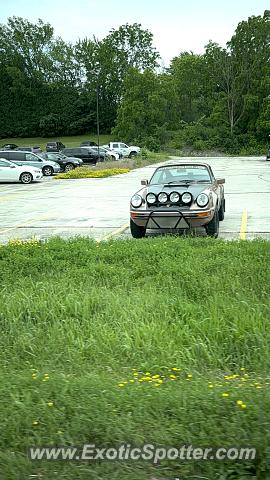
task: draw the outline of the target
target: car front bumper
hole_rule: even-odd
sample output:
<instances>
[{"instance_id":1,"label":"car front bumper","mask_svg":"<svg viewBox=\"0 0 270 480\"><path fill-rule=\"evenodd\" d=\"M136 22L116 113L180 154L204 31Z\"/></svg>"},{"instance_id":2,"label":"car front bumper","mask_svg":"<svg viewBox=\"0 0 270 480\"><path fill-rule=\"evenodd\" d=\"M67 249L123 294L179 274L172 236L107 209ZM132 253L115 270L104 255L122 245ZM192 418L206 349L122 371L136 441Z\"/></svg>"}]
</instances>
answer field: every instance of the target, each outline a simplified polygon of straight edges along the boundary
<instances>
[{"instance_id":1,"label":"car front bumper","mask_svg":"<svg viewBox=\"0 0 270 480\"><path fill-rule=\"evenodd\" d=\"M133 222L139 226L150 229L179 229L183 230L201 227L207 225L212 219L214 215L214 208L212 209L204 210L182 211L177 209L168 211L160 210L145 211L133 210L130 211L130 215Z\"/></svg>"}]
</instances>

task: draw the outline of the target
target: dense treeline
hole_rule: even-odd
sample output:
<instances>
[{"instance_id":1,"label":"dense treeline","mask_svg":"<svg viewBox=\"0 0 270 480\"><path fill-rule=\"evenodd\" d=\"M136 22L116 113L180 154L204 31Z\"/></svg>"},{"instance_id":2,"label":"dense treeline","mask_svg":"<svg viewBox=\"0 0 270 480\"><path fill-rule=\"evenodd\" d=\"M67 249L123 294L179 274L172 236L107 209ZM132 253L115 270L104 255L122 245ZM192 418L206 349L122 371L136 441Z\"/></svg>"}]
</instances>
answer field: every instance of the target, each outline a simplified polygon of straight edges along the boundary
<instances>
[{"instance_id":1,"label":"dense treeline","mask_svg":"<svg viewBox=\"0 0 270 480\"><path fill-rule=\"evenodd\" d=\"M166 144L176 148L188 146L198 150L218 149L230 152L256 153L265 148L270 132L270 11L265 11L263 16L251 17L239 24L226 49L210 41L202 55L184 52L172 60L169 68L162 70L159 66L160 56L153 46L152 34L137 24L121 26L118 30L113 30L102 40L85 38L73 45L54 35L53 27L39 20L37 25L18 17L9 18L6 25L0 25L0 137L54 136L80 134L96 130L96 94L99 98L100 114L100 128L103 133L113 132L117 137L128 142L136 142L156 150Z\"/></svg>"}]
</instances>

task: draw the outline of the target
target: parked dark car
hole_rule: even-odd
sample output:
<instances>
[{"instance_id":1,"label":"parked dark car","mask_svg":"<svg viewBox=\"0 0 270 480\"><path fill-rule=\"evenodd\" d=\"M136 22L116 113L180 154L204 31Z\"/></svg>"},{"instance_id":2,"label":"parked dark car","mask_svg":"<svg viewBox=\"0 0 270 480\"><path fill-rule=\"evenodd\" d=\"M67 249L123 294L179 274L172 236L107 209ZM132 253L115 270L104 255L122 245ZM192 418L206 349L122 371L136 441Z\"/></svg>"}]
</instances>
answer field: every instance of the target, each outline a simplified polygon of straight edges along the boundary
<instances>
[{"instance_id":1,"label":"parked dark car","mask_svg":"<svg viewBox=\"0 0 270 480\"><path fill-rule=\"evenodd\" d=\"M21 151L32 152L32 147L30 147L24 146L20 147L19 146L14 149L14 150L18 151L17 150Z\"/></svg>"},{"instance_id":2,"label":"parked dark car","mask_svg":"<svg viewBox=\"0 0 270 480\"><path fill-rule=\"evenodd\" d=\"M66 147L65 146L62 142L55 141L53 142L48 142L46 145L46 151L49 152L57 152L62 150Z\"/></svg>"},{"instance_id":3,"label":"parked dark car","mask_svg":"<svg viewBox=\"0 0 270 480\"><path fill-rule=\"evenodd\" d=\"M44 176L50 176L61 171L60 166L57 162L53 161L46 160L35 154L31 152L28 152L11 150L9 151L5 150L0 152L0 158L8 160L18 165L28 165L37 168L41 170Z\"/></svg>"},{"instance_id":4,"label":"parked dark car","mask_svg":"<svg viewBox=\"0 0 270 480\"><path fill-rule=\"evenodd\" d=\"M82 165L84 163L81 159L73 157L68 157L61 152L49 153L44 153L46 152L39 154L40 157L46 160L53 161L57 162L60 166L62 172L67 172L76 168Z\"/></svg>"},{"instance_id":5,"label":"parked dark car","mask_svg":"<svg viewBox=\"0 0 270 480\"><path fill-rule=\"evenodd\" d=\"M86 141L81 142L80 147L84 147L89 146L89 147L94 146L98 146L96 142L88 140Z\"/></svg>"},{"instance_id":6,"label":"parked dark car","mask_svg":"<svg viewBox=\"0 0 270 480\"><path fill-rule=\"evenodd\" d=\"M19 146L17 145L12 143L10 144L6 144L2 145L1 150L13 150Z\"/></svg>"},{"instance_id":7,"label":"parked dark car","mask_svg":"<svg viewBox=\"0 0 270 480\"><path fill-rule=\"evenodd\" d=\"M75 148L66 148L62 150L63 154L69 157L76 157L81 159L84 163L89 164L93 164L95 165L98 161L103 160L100 154L99 156L98 153L89 147L77 147Z\"/></svg>"},{"instance_id":8,"label":"parked dark car","mask_svg":"<svg viewBox=\"0 0 270 480\"><path fill-rule=\"evenodd\" d=\"M42 149L38 146L30 147L32 146L21 146L23 147L18 147L14 149L18 151L23 151L30 152L38 154L42 152Z\"/></svg>"},{"instance_id":9,"label":"parked dark car","mask_svg":"<svg viewBox=\"0 0 270 480\"><path fill-rule=\"evenodd\" d=\"M105 161L115 160L115 158L112 158L110 151L109 151L103 147L93 146L91 147L81 147L84 148L89 148L93 151L97 153L99 153L100 161Z\"/></svg>"}]
</instances>

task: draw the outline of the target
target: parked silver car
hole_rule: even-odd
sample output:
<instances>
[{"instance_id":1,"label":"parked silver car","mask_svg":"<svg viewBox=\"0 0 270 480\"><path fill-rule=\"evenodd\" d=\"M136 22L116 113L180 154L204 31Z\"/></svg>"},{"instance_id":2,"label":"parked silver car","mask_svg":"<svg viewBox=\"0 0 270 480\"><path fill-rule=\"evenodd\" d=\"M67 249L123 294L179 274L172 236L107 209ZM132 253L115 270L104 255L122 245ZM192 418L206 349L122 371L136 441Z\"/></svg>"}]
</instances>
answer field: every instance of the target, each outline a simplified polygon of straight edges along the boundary
<instances>
[{"instance_id":1,"label":"parked silver car","mask_svg":"<svg viewBox=\"0 0 270 480\"><path fill-rule=\"evenodd\" d=\"M217 237L219 232L219 222L224 219L225 205L224 188L225 178L216 179L210 166L206 163L180 162L180 163L158 167L150 180L142 180L143 187L132 196L130 207L130 226L132 236L136 238L144 237L147 229L175 229L184 230L203 226L209 236Z\"/></svg>"},{"instance_id":2,"label":"parked silver car","mask_svg":"<svg viewBox=\"0 0 270 480\"><path fill-rule=\"evenodd\" d=\"M61 171L60 165L56 162L50 160L46 160L41 158L37 155L33 153L23 151L11 150L0 151L0 157L10 161L18 165L28 165L37 168L41 170L44 176L50 176Z\"/></svg>"}]
</instances>

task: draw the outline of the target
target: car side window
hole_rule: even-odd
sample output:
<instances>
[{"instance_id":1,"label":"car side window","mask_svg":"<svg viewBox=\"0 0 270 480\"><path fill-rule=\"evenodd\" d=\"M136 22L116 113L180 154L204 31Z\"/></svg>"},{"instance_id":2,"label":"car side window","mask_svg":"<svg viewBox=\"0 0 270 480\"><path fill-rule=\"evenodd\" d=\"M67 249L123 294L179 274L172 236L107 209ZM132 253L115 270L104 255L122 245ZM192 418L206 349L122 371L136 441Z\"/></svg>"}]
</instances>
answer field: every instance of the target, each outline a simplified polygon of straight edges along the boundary
<instances>
[{"instance_id":1,"label":"car side window","mask_svg":"<svg viewBox=\"0 0 270 480\"><path fill-rule=\"evenodd\" d=\"M26 161L39 161L38 157L37 157L34 155L30 153L27 153L25 156Z\"/></svg>"},{"instance_id":2,"label":"car side window","mask_svg":"<svg viewBox=\"0 0 270 480\"><path fill-rule=\"evenodd\" d=\"M120 143L120 148L128 148L128 146L126 144Z\"/></svg>"},{"instance_id":3,"label":"car side window","mask_svg":"<svg viewBox=\"0 0 270 480\"><path fill-rule=\"evenodd\" d=\"M117 143L113 143L113 148L118 148L118 144Z\"/></svg>"},{"instance_id":4,"label":"car side window","mask_svg":"<svg viewBox=\"0 0 270 480\"><path fill-rule=\"evenodd\" d=\"M9 158L9 152L0 152L0 157L8 160Z\"/></svg>"},{"instance_id":5,"label":"car side window","mask_svg":"<svg viewBox=\"0 0 270 480\"><path fill-rule=\"evenodd\" d=\"M25 154L21 152L12 152L10 155L10 160L13 161L11 160L18 161L24 161L25 159Z\"/></svg>"}]
</instances>

